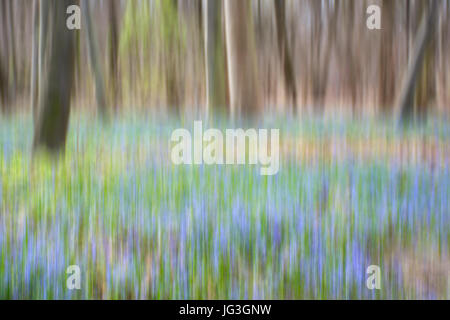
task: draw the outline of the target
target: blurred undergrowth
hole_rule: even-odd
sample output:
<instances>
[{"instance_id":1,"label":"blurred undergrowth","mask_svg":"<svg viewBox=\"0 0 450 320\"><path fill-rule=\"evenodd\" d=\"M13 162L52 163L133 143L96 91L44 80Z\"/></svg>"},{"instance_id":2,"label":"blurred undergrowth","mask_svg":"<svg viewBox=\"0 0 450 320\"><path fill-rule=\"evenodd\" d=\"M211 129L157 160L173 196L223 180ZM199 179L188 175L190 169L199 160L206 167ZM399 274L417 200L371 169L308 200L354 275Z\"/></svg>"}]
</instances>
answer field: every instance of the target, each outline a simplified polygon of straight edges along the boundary
<instances>
[{"instance_id":1,"label":"blurred undergrowth","mask_svg":"<svg viewBox=\"0 0 450 320\"><path fill-rule=\"evenodd\" d=\"M312 140L319 150L311 162L305 149L283 153L280 171L276 176L260 176L257 166L173 166L170 161L169 139L172 129L181 125L173 119L162 126L156 117L129 115L108 124L89 119L83 114L73 114L65 154L60 160L30 156L31 119L19 115L0 119L0 291L3 298L323 298L448 298L449 246L450 242L449 129L437 120L401 135L394 125L374 121L324 120L302 119L299 124L285 122L281 129L282 141ZM437 142L436 156L414 163L402 162L389 152L379 159L377 151L365 160L343 148L338 143L351 144L352 139L369 143L380 138L385 144L424 139ZM82 290L70 291L65 288L66 269L69 264L79 264L82 274ZM372 264L380 265L382 272L382 290L370 291L365 287L366 267ZM336 153L325 157L319 147L330 138L336 139ZM223 129L229 125L226 121L217 121L214 125ZM278 120L271 120L265 126L275 127Z\"/></svg>"}]
</instances>

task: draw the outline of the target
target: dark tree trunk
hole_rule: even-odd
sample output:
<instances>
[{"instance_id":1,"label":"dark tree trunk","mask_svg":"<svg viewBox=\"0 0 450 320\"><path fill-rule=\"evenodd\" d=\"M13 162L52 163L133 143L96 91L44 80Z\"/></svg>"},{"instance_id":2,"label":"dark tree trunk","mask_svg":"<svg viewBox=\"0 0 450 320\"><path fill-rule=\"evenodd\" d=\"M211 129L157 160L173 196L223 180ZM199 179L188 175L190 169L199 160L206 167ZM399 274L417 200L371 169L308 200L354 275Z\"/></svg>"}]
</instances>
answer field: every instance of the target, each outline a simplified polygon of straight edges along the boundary
<instances>
[{"instance_id":1,"label":"dark tree trunk","mask_svg":"<svg viewBox=\"0 0 450 320\"><path fill-rule=\"evenodd\" d=\"M10 0L8 5L9 25L8 24L9 32L9 47L10 51L11 73L11 95L13 99L16 97L17 85L17 76L16 55L15 32L14 28L16 27L13 7L15 2L12 0Z\"/></svg>"},{"instance_id":2,"label":"dark tree trunk","mask_svg":"<svg viewBox=\"0 0 450 320\"><path fill-rule=\"evenodd\" d=\"M281 61L282 61L284 78L288 91L292 99L293 107L293 111L295 111L295 107L297 100L297 95L295 75L293 69L293 65L287 39L286 24L286 11L285 0L274 0L277 34L278 48Z\"/></svg>"},{"instance_id":3,"label":"dark tree trunk","mask_svg":"<svg viewBox=\"0 0 450 320\"><path fill-rule=\"evenodd\" d=\"M8 31L7 6L7 2L3 0L4 1L0 1L0 18L3 46L3 55L0 55L0 63L0 91L2 99L1 111L5 112L9 109L7 107L9 100L9 80L8 76L9 72L9 54L10 56L9 47L9 35Z\"/></svg>"},{"instance_id":4,"label":"dark tree trunk","mask_svg":"<svg viewBox=\"0 0 450 320\"><path fill-rule=\"evenodd\" d=\"M2 62L0 59L0 111L4 111L6 109L6 105L7 101L6 102L7 89L7 85L4 70L3 72L3 67ZM1 59L1 55L0 58Z\"/></svg>"},{"instance_id":5,"label":"dark tree trunk","mask_svg":"<svg viewBox=\"0 0 450 320\"><path fill-rule=\"evenodd\" d=\"M48 66L45 71L39 90L39 115L35 125L33 147L34 151L40 149L44 149L53 153L58 153L64 149L68 127L70 111L70 103L74 66L74 58L75 54L74 49L75 31L69 30L66 26L66 8L75 2L71 0L49 0L50 16L53 21L53 26L51 34L51 46L50 46Z\"/></svg>"},{"instance_id":6,"label":"dark tree trunk","mask_svg":"<svg viewBox=\"0 0 450 320\"><path fill-rule=\"evenodd\" d=\"M428 75L427 68L427 64L424 68L424 63L426 55L432 55L432 52L427 52L432 41L438 9L438 0L432 0L427 14L424 14L416 39L414 51L412 53L412 59L407 71L405 79L400 92L398 107L401 121L405 121L411 118L414 113L414 96L417 84L417 78L422 74L422 78ZM428 82L425 77L425 82Z\"/></svg>"},{"instance_id":7,"label":"dark tree trunk","mask_svg":"<svg viewBox=\"0 0 450 320\"><path fill-rule=\"evenodd\" d=\"M205 20L204 26L205 30L205 55L206 77L207 103L207 112L211 112L214 108L221 110L225 103L225 76L224 63L222 53L224 48L223 45L221 27L221 1L217 0L204 0L203 4L205 12L204 14Z\"/></svg>"},{"instance_id":8,"label":"dark tree trunk","mask_svg":"<svg viewBox=\"0 0 450 320\"><path fill-rule=\"evenodd\" d=\"M33 115L36 115L38 92L38 52L39 30L39 0L33 0L33 21L32 26L33 30L32 31L32 48L31 71L31 80L30 78L31 86L31 93L30 104ZM32 118L35 120L35 117Z\"/></svg>"},{"instance_id":9,"label":"dark tree trunk","mask_svg":"<svg viewBox=\"0 0 450 320\"><path fill-rule=\"evenodd\" d=\"M111 77L111 81L112 101L114 105L114 110L116 110L119 102L120 97L118 83L118 77L119 79L118 70L118 22L117 7L116 0L109 0L108 4L110 23L109 51L110 69Z\"/></svg>"},{"instance_id":10,"label":"dark tree trunk","mask_svg":"<svg viewBox=\"0 0 450 320\"><path fill-rule=\"evenodd\" d=\"M392 107L395 102L395 86L396 82L395 69L395 63L393 59L395 52L393 48L394 43L394 33L393 28L395 28L395 0L385 0L382 4L382 11L383 27L381 31L382 35L381 36L380 57L379 88L379 94L381 110L385 112L389 109L392 110Z\"/></svg>"}]
</instances>

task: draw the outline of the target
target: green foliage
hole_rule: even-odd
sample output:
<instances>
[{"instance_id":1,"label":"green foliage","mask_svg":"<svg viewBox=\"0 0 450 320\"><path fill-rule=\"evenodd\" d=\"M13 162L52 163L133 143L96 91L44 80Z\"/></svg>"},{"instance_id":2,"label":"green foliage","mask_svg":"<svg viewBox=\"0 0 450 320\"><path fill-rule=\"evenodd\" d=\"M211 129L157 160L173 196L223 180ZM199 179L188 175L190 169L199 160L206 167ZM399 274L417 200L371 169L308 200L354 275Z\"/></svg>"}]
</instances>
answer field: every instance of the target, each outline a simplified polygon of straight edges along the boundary
<instances>
[{"instance_id":1,"label":"green foliage","mask_svg":"<svg viewBox=\"0 0 450 320\"><path fill-rule=\"evenodd\" d=\"M139 2L141 1L128 1L126 7L121 28L120 45L120 53L125 54L126 50L130 48L135 48L137 42L140 43L148 43L149 34L151 29L151 21L149 5L147 1Z\"/></svg>"},{"instance_id":2,"label":"green foliage","mask_svg":"<svg viewBox=\"0 0 450 320\"><path fill-rule=\"evenodd\" d=\"M167 77L180 77L177 60L185 54L186 28L180 18L173 0L157 0L150 5L148 1L131 1L127 2L122 25L119 48L122 62L122 69L127 70L126 75L122 80L125 91L132 96L134 92L139 92L139 97L160 96Z\"/></svg>"},{"instance_id":3,"label":"green foliage","mask_svg":"<svg viewBox=\"0 0 450 320\"><path fill-rule=\"evenodd\" d=\"M31 118L0 119L0 298L65 298L69 299L118 298L277 298L448 298L448 290L423 293L422 288L428 284L419 275L409 283L402 272L408 265L402 264L403 254L413 249L417 257L414 264L426 262L418 256L448 247L450 179L449 163L442 163L434 171L424 165L398 167L394 158L360 161L355 157L342 161L317 160L311 163L284 155L279 174L271 177L259 175L258 167L251 166L173 166L169 159L168 143L172 129L179 127L179 123L160 124L160 120L140 115L130 115L107 125L76 114L72 118L65 157L58 160L42 157L30 158ZM375 123L303 120L301 124L283 121L283 139L307 138L319 144L326 138L387 137L386 142L399 138L395 131ZM383 271L383 291L372 292L365 287L365 267L379 262ZM70 291L65 288L66 267L72 264L80 265L82 275L82 290ZM434 126L421 133L411 131L411 138L425 136L448 142L450 132L441 126ZM430 272L426 281L431 281L442 274ZM219 128L228 126L227 122L214 124Z\"/></svg>"}]
</instances>

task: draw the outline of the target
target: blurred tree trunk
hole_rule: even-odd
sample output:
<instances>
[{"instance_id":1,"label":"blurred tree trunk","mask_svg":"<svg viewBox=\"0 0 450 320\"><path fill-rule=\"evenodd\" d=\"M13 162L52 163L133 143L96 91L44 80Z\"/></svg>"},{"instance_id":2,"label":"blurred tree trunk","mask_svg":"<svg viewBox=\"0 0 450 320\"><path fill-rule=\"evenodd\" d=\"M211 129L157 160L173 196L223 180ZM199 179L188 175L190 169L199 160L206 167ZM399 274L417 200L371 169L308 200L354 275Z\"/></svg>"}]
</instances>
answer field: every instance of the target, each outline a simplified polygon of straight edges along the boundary
<instances>
[{"instance_id":1,"label":"blurred tree trunk","mask_svg":"<svg viewBox=\"0 0 450 320\"><path fill-rule=\"evenodd\" d=\"M323 10L321 2L312 0L311 2L313 14L313 21L311 41L311 62L310 69L312 93L312 97L317 111L323 112L330 68L331 55L334 44L336 40L337 20L339 5L339 0L334 6L328 3L324 4L326 8L328 25L325 36L322 13Z\"/></svg>"},{"instance_id":2,"label":"blurred tree trunk","mask_svg":"<svg viewBox=\"0 0 450 320\"><path fill-rule=\"evenodd\" d=\"M257 84L258 78L256 64L256 56L252 23L251 11L251 1L247 0L225 0L226 40L229 77L230 101L230 106L231 116L233 119L236 115L255 116L260 110L260 96L257 90Z\"/></svg>"},{"instance_id":3,"label":"blurred tree trunk","mask_svg":"<svg viewBox=\"0 0 450 320\"><path fill-rule=\"evenodd\" d=\"M11 65L11 95L14 99L16 97L17 83L17 75L16 56L15 33L14 28L16 27L13 7L16 2L13 0L8 0L8 8L9 22L8 26L9 32L9 45L10 52L9 57Z\"/></svg>"},{"instance_id":4,"label":"blurred tree trunk","mask_svg":"<svg viewBox=\"0 0 450 320\"><path fill-rule=\"evenodd\" d=\"M198 18L198 23L200 35L203 35L202 31L204 30L203 21L204 16L203 14L203 10L205 6L203 2L206 0L198 0L198 7L197 5L198 10L197 14ZM215 1L219 1L221 0L217 0Z\"/></svg>"},{"instance_id":5,"label":"blurred tree trunk","mask_svg":"<svg viewBox=\"0 0 450 320\"><path fill-rule=\"evenodd\" d=\"M114 109L116 112L118 107L120 96L119 91L118 80L119 82L118 67L118 16L116 4L116 0L108 0L109 22L110 26L109 43L109 63L111 78L111 84L112 100L114 105Z\"/></svg>"},{"instance_id":6,"label":"blurred tree trunk","mask_svg":"<svg viewBox=\"0 0 450 320\"><path fill-rule=\"evenodd\" d=\"M361 68L358 60L360 56L360 51L358 47L361 40L360 28L356 28L355 18L361 13L360 17L365 17L365 12L358 12L356 4L358 1L337 0L336 4L340 6L340 15L345 25L346 32L340 33L341 37L337 40L336 45L338 62L337 67L340 72L342 87L340 88L341 92L347 95L349 100L349 104L354 112L357 110L358 97L358 90L361 86L360 77L361 79ZM337 29L339 24L336 24L335 30Z\"/></svg>"},{"instance_id":7,"label":"blurred tree trunk","mask_svg":"<svg viewBox=\"0 0 450 320\"><path fill-rule=\"evenodd\" d=\"M0 52L0 111L4 112L7 110L8 96L8 79L7 75L8 61L8 51L7 36L8 38L7 30L6 1L0 1L0 14L1 30L1 35L3 42L3 52Z\"/></svg>"},{"instance_id":8,"label":"blurred tree trunk","mask_svg":"<svg viewBox=\"0 0 450 320\"><path fill-rule=\"evenodd\" d=\"M32 49L31 72L31 80L30 78L31 86L31 93L30 102L31 110L33 114L33 120L35 120L36 111L37 107L38 89L38 52L39 30L39 0L33 0L33 18L32 29L33 27L32 34Z\"/></svg>"},{"instance_id":9,"label":"blurred tree trunk","mask_svg":"<svg viewBox=\"0 0 450 320\"><path fill-rule=\"evenodd\" d=\"M428 105L431 99L431 90L434 90L434 71L429 71L434 55L432 45L438 9L438 0L431 0L428 12L423 13L422 21L416 38L414 50L412 54L412 59L407 71L405 79L402 86L402 90L400 91L398 108L401 121L405 121L411 118L414 114L415 103L414 102L414 95L416 91L417 84L419 84L417 91L418 97L415 102L422 108Z\"/></svg>"},{"instance_id":10,"label":"blurred tree trunk","mask_svg":"<svg viewBox=\"0 0 450 320\"><path fill-rule=\"evenodd\" d=\"M283 71L285 83L287 87L288 92L291 97L293 105L292 111L296 113L297 94L296 87L296 83L292 60L287 39L286 22L286 9L285 0L274 0L275 12L275 16L277 33L278 49L280 58L282 62L283 67Z\"/></svg>"},{"instance_id":11,"label":"blurred tree trunk","mask_svg":"<svg viewBox=\"0 0 450 320\"><path fill-rule=\"evenodd\" d=\"M107 106L105 90L104 79L100 62L100 55L98 47L98 41L96 35L96 31L92 22L91 11L91 6L89 0L84 0L82 6L82 15L84 18L86 29L85 33L87 42L87 46L89 54L90 63L94 76L96 97L99 110L102 116L105 117L107 114Z\"/></svg>"},{"instance_id":12,"label":"blurred tree trunk","mask_svg":"<svg viewBox=\"0 0 450 320\"><path fill-rule=\"evenodd\" d=\"M410 11L411 5L410 1L407 0L406 3L406 9L405 7L406 13L406 23L405 27L406 33L406 54L408 59L408 63L409 63L410 57L410 51L411 35L410 37L411 31L411 16Z\"/></svg>"},{"instance_id":13,"label":"blurred tree trunk","mask_svg":"<svg viewBox=\"0 0 450 320\"><path fill-rule=\"evenodd\" d=\"M3 63L1 60L2 57L0 55L0 111L5 111L6 109L6 105L7 101L6 100L7 90L7 86L5 74L3 70Z\"/></svg>"},{"instance_id":14,"label":"blurred tree trunk","mask_svg":"<svg viewBox=\"0 0 450 320\"><path fill-rule=\"evenodd\" d=\"M381 33L380 56L380 60L379 64L380 68L379 75L379 103L382 111L385 112L394 106L396 87L395 63L393 59L395 54L394 47L395 12L396 0L384 0L382 3L382 28Z\"/></svg>"},{"instance_id":15,"label":"blurred tree trunk","mask_svg":"<svg viewBox=\"0 0 450 320\"><path fill-rule=\"evenodd\" d=\"M360 79L358 60L359 52L355 44L359 42L357 36L357 32L355 32L355 17L358 13L355 7L356 6L354 1L345 1L348 5L348 24L349 36L347 36L347 64L349 67L348 72L347 83L350 94L352 110L353 112L357 110L357 104L359 101L358 90L359 84L358 80Z\"/></svg>"},{"instance_id":16,"label":"blurred tree trunk","mask_svg":"<svg viewBox=\"0 0 450 320\"><path fill-rule=\"evenodd\" d=\"M0 88L2 95L2 111L5 112L9 110L8 106L10 94L10 80L9 76L10 64L10 55L9 40L10 36L8 18L8 1L2 0L0 3L0 18L2 25L1 29L3 42L2 44L3 48L2 51L3 55L0 57L2 65L0 65Z\"/></svg>"},{"instance_id":17,"label":"blurred tree trunk","mask_svg":"<svg viewBox=\"0 0 450 320\"><path fill-rule=\"evenodd\" d=\"M64 149L68 127L70 111L70 103L74 66L74 49L75 31L69 30L66 26L66 10L69 5L74 4L74 0L49 0L50 16L53 22L50 40L49 61L39 88L39 114L34 131L33 150L44 149L53 153L58 153Z\"/></svg>"},{"instance_id":18,"label":"blurred tree trunk","mask_svg":"<svg viewBox=\"0 0 450 320\"><path fill-rule=\"evenodd\" d=\"M213 109L222 110L226 103L225 98L225 80L224 57L222 53L224 49L221 28L221 0L204 0L203 4L205 12L204 13L205 20L204 24L205 36L205 60L206 72L207 108L206 112L212 112Z\"/></svg>"},{"instance_id":19,"label":"blurred tree trunk","mask_svg":"<svg viewBox=\"0 0 450 320\"><path fill-rule=\"evenodd\" d=\"M166 96L167 104L173 114L180 115L181 109L180 102L181 104L181 86L179 77L180 67L179 58L178 54L182 51L180 46L181 38L179 23L178 3L177 0L173 0L169 1L165 0L161 0L160 3L161 9L161 25L160 25L163 37L163 47L164 57L163 55Z\"/></svg>"},{"instance_id":20,"label":"blurred tree trunk","mask_svg":"<svg viewBox=\"0 0 450 320\"><path fill-rule=\"evenodd\" d=\"M47 55L46 54L48 35L48 16L50 8L49 0L39 0L39 46L38 61L39 59L38 68L38 81L40 84L43 79L43 71L46 66L46 59ZM40 90L37 91L40 92ZM39 96L38 99L39 101Z\"/></svg>"},{"instance_id":21,"label":"blurred tree trunk","mask_svg":"<svg viewBox=\"0 0 450 320\"><path fill-rule=\"evenodd\" d=\"M425 53L416 89L414 105L416 115L420 117L424 117L429 106L434 100L436 96L436 63L435 58L436 50L438 17L438 11L436 7L436 11L434 14L434 21L430 31L428 43L425 49ZM419 7L420 9L417 14L419 17L422 12L427 11L423 8L425 7L429 10L432 10L430 2L426 3L422 1Z\"/></svg>"}]
</instances>

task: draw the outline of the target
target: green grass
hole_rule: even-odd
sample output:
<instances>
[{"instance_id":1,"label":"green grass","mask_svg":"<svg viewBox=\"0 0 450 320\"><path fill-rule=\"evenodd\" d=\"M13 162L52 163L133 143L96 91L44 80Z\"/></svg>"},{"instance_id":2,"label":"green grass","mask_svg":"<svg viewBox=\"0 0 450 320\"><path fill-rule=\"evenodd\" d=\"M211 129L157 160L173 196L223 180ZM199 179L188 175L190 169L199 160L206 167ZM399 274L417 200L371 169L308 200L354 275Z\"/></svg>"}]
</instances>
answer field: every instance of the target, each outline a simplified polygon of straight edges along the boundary
<instances>
[{"instance_id":1,"label":"green grass","mask_svg":"<svg viewBox=\"0 0 450 320\"><path fill-rule=\"evenodd\" d=\"M72 118L65 156L57 161L43 157L31 158L32 124L29 117L21 116L0 119L0 298L65 299L119 298L186 299L214 298L321 299L339 298L358 299L401 298L450 298L449 274L450 266L450 213L449 126L444 122L436 122L401 133L391 124L374 121L324 120L305 119L298 122L278 120L263 122L261 126L281 128L282 140L310 139L319 146L326 138L399 140L427 138L439 142L440 162L432 167L425 162L405 165L393 156L363 160L351 154L339 161L332 157L305 161L291 153L283 154L279 173L275 176L260 176L258 166L173 166L170 161L170 132L182 124L142 115L132 115L103 124L84 115L75 114ZM81 290L67 290L66 285L66 268L73 264L80 265L82 280ZM382 274L382 290L366 289L366 267L379 264ZM217 126L225 129L227 122L220 122Z\"/></svg>"}]
</instances>

